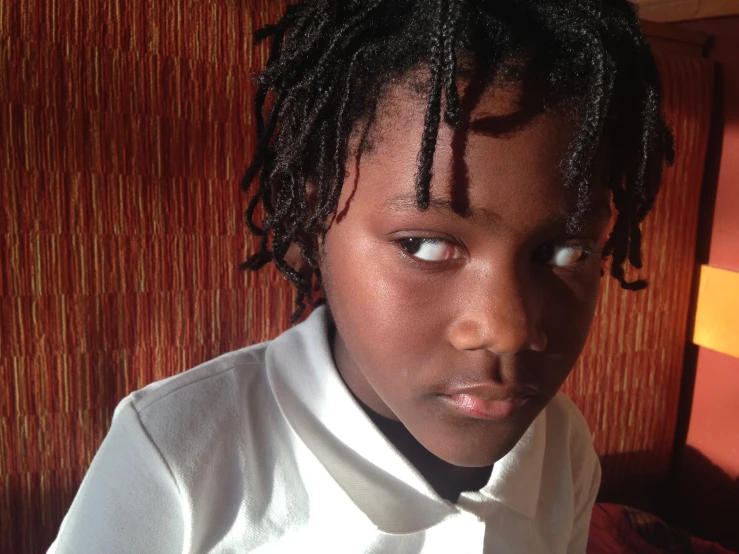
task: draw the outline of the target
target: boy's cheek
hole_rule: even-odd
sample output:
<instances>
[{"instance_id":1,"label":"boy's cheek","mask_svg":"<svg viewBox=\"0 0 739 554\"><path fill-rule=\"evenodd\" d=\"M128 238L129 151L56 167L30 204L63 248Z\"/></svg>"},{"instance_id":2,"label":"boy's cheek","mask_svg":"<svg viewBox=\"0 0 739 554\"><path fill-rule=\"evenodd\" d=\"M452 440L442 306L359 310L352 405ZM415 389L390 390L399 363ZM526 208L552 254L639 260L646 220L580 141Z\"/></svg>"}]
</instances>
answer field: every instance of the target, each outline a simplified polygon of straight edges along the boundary
<instances>
[{"instance_id":1,"label":"boy's cheek","mask_svg":"<svg viewBox=\"0 0 739 554\"><path fill-rule=\"evenodd\" d=\"M547 350L551 353L565 355L571 358L573 364L584 346L592 323L599 296L599 273L591 275L589 279L578 281L575 285L562 282L548 290L544 312L544 326L547 332L548 342Z\"/></svg>"},{"instance_id":2,"label":"boy's cheek","mask_svg":"<svg viewBox=\"0 0 739 554\"><path fill-rule=\"evenodd\" d=\"M410 317L414 313L424 314L438 308L445 291L445 279L437 274L426 273L410 267L397 245L388 240L366 235L350 233L347 228L345 233L330 235L326 239L322 259L322 272L324 284L333 304L341 302L342 307L348 303L369 305L364 315L368 318L375 316L385 318L391 314Z\"/></svg>"}]
</instances>

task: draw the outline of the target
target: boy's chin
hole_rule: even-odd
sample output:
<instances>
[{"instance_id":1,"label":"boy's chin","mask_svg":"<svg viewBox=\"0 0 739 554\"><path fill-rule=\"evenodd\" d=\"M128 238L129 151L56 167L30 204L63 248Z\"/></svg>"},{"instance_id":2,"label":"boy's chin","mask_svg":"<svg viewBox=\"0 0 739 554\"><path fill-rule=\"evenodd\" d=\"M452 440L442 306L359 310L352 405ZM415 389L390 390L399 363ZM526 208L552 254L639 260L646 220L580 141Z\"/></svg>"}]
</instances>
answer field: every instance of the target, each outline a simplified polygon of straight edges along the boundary
<instances>
[{"instance_id":1,"label":"boy's chin","mask_svg":"<svg viewBox=\"0 0 739 554\"><path fill-rule=\"evenodd\" d=\"M508 454L519 441L527 429L528 425L513 429L502 429L494 433L478 433L472 432L464 433L450 440L429 444L421 441L425 448L437 457L449 464L460 467L473 468L487 467L493 465Z\"/></svg>"},{"instance_id":2,"label":"boy's chin","mask_svg":"<svg viewBox=\"0 0 739 554\"><path fill-rule=\"evenodd\" d=\"M454 466L468 468L479 468L492 466L510 452L513 446L506 449L496 449L492 451L482 451L478 449L471 450L461 449L449 455L446 453L439 453L444 455L442 456L436 453L437 457Z\"/></svg>"}]
</instances>

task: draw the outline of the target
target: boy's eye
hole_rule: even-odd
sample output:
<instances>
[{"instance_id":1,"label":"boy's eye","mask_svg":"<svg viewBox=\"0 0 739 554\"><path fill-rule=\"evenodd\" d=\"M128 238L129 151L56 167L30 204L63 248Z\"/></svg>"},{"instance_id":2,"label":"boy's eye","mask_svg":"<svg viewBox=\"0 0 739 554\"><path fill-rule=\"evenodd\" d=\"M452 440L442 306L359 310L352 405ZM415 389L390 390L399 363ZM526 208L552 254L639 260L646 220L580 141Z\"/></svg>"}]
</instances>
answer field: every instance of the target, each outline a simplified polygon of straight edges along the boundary
<instances>
[{"instance_id":1,"label":"boy's eye","mask_svg":"<svg viewBox=\"0 0 739 554\"><path fill-rule=\"evenodd\" d=\"M398 241L401 247L410 255L421 260L431 262L437 262L455 259L458 255L455 246L444 240L435 238L406 238Z\"/></svg>"},{"instance_id":2,"label":"boy's eye","mask_svg":"<svg viewBox=\"0 0 739 554\"><path fill-rule=\"evenodd\" d=\"M585 248L574 245L563 245L547 244L541 246L535 254L535 261L552 266L559 267L567 267L573 265L587 257L589 253Z\"/></svg>"}]
</instances>

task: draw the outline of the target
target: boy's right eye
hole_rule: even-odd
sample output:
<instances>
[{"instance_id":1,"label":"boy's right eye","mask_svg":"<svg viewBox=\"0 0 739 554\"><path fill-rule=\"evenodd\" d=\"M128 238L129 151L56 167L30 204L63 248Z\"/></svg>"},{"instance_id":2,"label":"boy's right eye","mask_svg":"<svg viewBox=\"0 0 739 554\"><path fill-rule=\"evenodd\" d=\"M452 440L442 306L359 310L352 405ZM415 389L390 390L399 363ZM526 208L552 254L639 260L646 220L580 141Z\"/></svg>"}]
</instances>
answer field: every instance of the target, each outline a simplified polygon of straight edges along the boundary
<instances>
[{"instance_id":1,"label":"boy's right eye","mask_svg":"<svg viewBox=\"0 0 739 554\"><path fill-rule=\"evenodd\" d=\"M440 262L450 260L459 257L456 247L448 241L437 238L405 238L397 241L406 253L413 257L426 262Z\"/></svg>"}]
</instances>

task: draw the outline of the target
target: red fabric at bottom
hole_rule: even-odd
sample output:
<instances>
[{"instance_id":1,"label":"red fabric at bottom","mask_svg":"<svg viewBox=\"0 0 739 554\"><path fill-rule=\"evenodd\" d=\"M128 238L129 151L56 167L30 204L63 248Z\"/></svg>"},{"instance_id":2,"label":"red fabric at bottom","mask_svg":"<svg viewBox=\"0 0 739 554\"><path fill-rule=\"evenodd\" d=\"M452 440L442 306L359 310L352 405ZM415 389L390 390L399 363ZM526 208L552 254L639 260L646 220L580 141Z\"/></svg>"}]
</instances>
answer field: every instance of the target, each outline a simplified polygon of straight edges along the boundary
<instances>
[{"instance_id":1,"label":"red fabric at bottom","mask_svg":"<svg viewBox=\"0 0 739 554\"><path fill-rule=\"evenodd\" d=\"M691 536L684 532L670 527L657 517L625 506L599 503L595 505L592 516L587 554L733 554L716 543L711 543Z\"/></svg>"}]
</instances>

